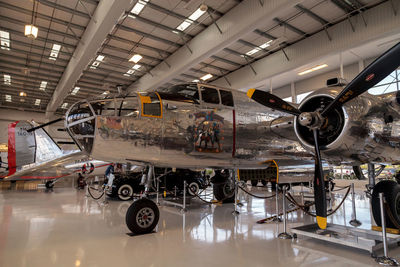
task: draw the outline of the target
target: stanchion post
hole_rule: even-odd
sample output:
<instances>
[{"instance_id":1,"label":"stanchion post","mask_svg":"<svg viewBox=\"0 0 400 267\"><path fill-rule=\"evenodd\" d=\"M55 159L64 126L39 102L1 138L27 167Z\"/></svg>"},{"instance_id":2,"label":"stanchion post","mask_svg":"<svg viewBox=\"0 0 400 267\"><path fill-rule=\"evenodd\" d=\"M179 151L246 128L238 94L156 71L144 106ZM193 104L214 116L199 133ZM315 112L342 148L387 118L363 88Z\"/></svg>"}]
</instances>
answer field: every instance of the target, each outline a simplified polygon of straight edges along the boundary
<instances>
[{"instance_id":1,"label":"stanchion post","mask_svg":"<svg viewBox=\"0 0 400 267\"><path fill-rule=\"evenodd\" d=\"M358 220L357 219L356 214L355 197L354 183L351 184L352 198L352 220L348 223L353 226L356 227L360 226L362 223Z\"/></svg>"},{"instance_id":2,"label":"stanchion post","mask_svg":"<svg viewBox=\"0 0 400 267\"><path fill-rule=\"evenodd\" d=\"M276 188L276 199L275 203L276 217L272 220L275 222L282 222L282 221L279 215L279 186L277 183Z\"/></svg>"},{"instance_id":3,"label":"stanchion post","mask_svg":"<svg viewBox=\"0 0 400 267\"><path fill-rule=\"evenodd\" d=\"M283 239L291 239L294 237L288 233L287 232L287 221L286 204L286 192L287 188L286 185L284 185L282 195L283 199L282 204L283 202L283 218L284 232L280 233L278 236L278 238Z\"/></svg>"},{"instance_id":4,"label":"stanchion post","mask_svg":"<svg viewBox=\"0 0 400 267\"><path fill-rule=\"evenodd\" d=\"M332 194L331 187L329 183L329 179L327 182L328 184L329 198L330 198L329 203L329 210L332 211Z\"/></svg>"},{"instance_id":5,"label":"stanchion post","mask_svg":"<svg viewBox=\"0 0 400 267\"><path fill-rule=\"evenodd\" d=\"M183 207L181 211L184 212L186 212L186 198L187 184L186 180L184 180L183 189Z\"/></svg>"},{"instance_id":6,"label":"stanchion post","mask_svg":"<svg viewBox=\"0 0 400 267\"><path fill-rule=\"evenodd\" d=\"M388 257L388 249L386 231L386 225L384 207L384 197L382 192L379 193L380 209L381 220L382 232L382 238L383 242L384 256L378 257L377 256L376 260L379 264L393 266L398 266L398 262L395 259Z\"/></svg>"},{"instance_id":7,"label":"stanchion post","mask_svg":"<svg viewBox=\"0 0 400 267\"><path fill-rule=\"evenodd\" d=\"M234 212L233 210L232 214L236 215L240 213L237 208L238 204L238 184L235 178L234 185Z\"/></svg>"}]
</instances>

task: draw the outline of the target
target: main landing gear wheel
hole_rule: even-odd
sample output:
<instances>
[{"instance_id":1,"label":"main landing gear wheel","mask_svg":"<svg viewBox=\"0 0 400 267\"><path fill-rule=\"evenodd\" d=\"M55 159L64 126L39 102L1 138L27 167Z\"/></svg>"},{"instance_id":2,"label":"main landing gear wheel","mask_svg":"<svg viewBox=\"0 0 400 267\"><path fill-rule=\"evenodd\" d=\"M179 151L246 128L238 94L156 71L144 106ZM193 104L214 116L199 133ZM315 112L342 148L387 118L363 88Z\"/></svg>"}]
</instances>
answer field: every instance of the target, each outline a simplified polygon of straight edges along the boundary
<instances>
[{"instance_id":1,"label":"main landing gear wheel","mask_svg":"<svg viewBox=\"0 0 400 267\"><path fill-rule=\"evenodd\" d=\"M131 204L127 211L126 216L126 224L130 231L135 234L143 234L150 233L155 227L158 223L159 219L159 210L156 204L152 201L146 198L141 199L137 200Z\"/></svg>"},{"instance_id":2,"label":"main landing gear wheel","mask_svg":"<svg viewBox=\"0 0 400 267\"><path fill-rule=\"evenodd\" d=\"M383 180L375 185L373 189L371 201L372 212L375 221L378 226L381 226L380 206L379 197L379 193L383 191L386 202L389 206L391 212L397 224L400 224L400 185L394 181L390 180ZM390 218L385 209L386 221L386 226L389 228L397 228Z\"/></svg>"},{"instance_id":3,"label":"main landing gear wheel","mask_svg":"<svg viewBox=\"0 0 400 267\"><path fill-rule=\"evenodd\" d=\"M198 194L200 190L200 187L198 183L194 182L193 182L188 185L188 190L187 190L189 194L189 195L194 196Z\"/></svg>"},{"instance_id":4,"label":"main landing gear wheel","mask_svg":"<svg viewBox=\"0 0 400 267\"><path fill-rule=\"evenodd\" d=\"M45 183L45 187L48 189L52 189L54 186L54 182L52 181L48 181Z\"/></svg>"},{"instance_id":5,"label":"main landing gear wheel","mask_svg":"<svg viewBox=\"0 0 400 267\"><path fill-rule=\"evenodd\" d=\"M234 184L229 182L223 183L219 183L213 184L213 192L214 196L218 201L222 201L225 203L230 203L234 202L235 192Z\"/></svg>"},{"instance_id":6,"label":"main landing gear wheel","mask_svg":"<svg viewBox=\"0 0 400 267\"><path fill-rule=\"evenodd\" d=\"M133 189L131 185L127 184L122 184L118 189L118 198L121 200L125 201L131 199L133 195Z\"/></svg>"}]
</instances>

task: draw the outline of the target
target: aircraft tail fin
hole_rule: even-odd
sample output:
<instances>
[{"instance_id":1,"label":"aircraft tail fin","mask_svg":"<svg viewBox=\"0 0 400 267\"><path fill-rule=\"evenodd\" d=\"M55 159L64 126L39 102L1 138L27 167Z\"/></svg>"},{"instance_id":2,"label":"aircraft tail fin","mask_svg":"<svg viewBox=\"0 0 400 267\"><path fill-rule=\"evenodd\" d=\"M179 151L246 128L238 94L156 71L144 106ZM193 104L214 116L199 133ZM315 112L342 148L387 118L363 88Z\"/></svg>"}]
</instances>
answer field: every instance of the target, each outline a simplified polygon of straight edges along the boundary
<instances>
[{"instance_id":1,"label":"aircraft tail fin","mask_svg":"<svg viewBox=\"0 0 400 267\"><path fill-rule=\"evenodd\" d=\"M8 127L8 159L9 175L13 174L24 166L36 163L42 163L54 159L63 155L62 151L59 147L43 128L29 133L26 131L34 126L27 121L15 121L17 122L10 123Z\"/></svg>"}]
</instances>

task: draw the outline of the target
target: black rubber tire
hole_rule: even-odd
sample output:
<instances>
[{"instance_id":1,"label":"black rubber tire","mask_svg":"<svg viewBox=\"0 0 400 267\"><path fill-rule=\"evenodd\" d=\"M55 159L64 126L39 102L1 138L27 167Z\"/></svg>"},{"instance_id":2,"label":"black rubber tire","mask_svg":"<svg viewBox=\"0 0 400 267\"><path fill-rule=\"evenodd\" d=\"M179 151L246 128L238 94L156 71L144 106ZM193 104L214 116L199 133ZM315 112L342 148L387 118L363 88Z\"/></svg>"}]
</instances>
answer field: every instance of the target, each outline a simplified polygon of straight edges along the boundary
<instances>
[{"instance_id":1,"label":"black rubber tire","mask_svg":"<svg viewBox=\"0 0 400 267\"><path fill-rule=\"evenodd\" d=\"M123 201L126 201L132 199L133 195L133 189L131 185L127 184L123 184L118 187L117 192L118 198Z\"/></svg>"},{"instance_id":2,"label":"black rubber tire","mask_svg":"<svg viewBox=\"0 0 400 267\"><path fill-rule=\"evenodd\" d=\"M215 199L217 199L219 201L223 201L223 203L230 203L234 202L234 198L235 198L234 194L234 190L231 192L227 194L227 189L226 191L228 185L225 183L216 183L218 184L213 184L213 192Z\"/></svg>"},{"instance_id":3,"label":"black rubber tire","mask_svg":"<svg viewBox=\"0 0 400 267\"><path fill-rule=\"evenodd\" d=\"M128 228L132 233L137 234L143 234L152 232L158 223L159 219L159 210L156 204L152 201L146 198L141 199L137 200L131 204L127 211L126 216L126 224ZM146 211L147 208L152 213L154 217L152 222L148 225L140 225L137 217L142 211Z\"/></svg>"},{"instance_id":4,"label":"black rubber tire","mask_svg":"<svg viewBox=\"0 0 400 267\"><path fill-rule=\"evenodd\" d=\"M187 189L187 193L192 196L194 196L198 194L200 190L200 185L196 182L192 182L188 185Z\"/></svg>"},{"instance_id":5,"label":"black rubber tire","mask_svg":"<svg viewBox=\"0 0 400 267\"><path fill-rule=\"evenodd\" d=\"M54 185L53 181L48 181L45 183L45 187L48 189L52 189L54 186Z\"/></svg>"},{"instance_id":6,"label":"black rubber tire","mask_svg":"<svg viewBox=\"0 0 400 267\"><path fill-rule=\"evenodd\" d=\"M371 205L372 209L373 217L377 225L381 226L380 206L379 197L379 192L383 192L387 203L388 203L391 211L394 217L398 224L400 224L400 185L394 181L390 180L383 180L376 184L373 189L371 201ZM391 228L396 228L388 216L386 214L386 227Z\"/></svg>"},{"instance_id":7,"label":"black rubber tire","mask_svg":"<svg viewBox=\"0 0 400 267\"><path fill-rule=\"evenodd\" d=\"M257 186L258 182L258 180L251 180L251 185L253 186Z\"/></svg>"},{"instance_id":8,"label":"black rubber tire","mask_svg":"<svg viewBox=\"0 0 400 267\"><path fill-rule=\"evenodd\" d=\"M263 180L261 180L262 185L265 186L267 185L267 181Z\"/></svg>"}]
</instances>

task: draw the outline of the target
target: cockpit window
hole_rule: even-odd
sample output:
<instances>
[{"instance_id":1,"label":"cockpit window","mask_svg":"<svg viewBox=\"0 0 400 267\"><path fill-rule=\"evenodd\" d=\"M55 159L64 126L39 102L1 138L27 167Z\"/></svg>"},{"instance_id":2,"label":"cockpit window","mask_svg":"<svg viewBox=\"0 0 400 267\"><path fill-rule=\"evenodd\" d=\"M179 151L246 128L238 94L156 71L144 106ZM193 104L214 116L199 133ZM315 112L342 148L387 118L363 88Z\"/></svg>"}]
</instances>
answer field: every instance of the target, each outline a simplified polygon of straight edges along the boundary
<instances>
[{"instance_id":1,"label":"cockpit window","mask_svg":"<svg viewBox=\"0 0 400 267\"><path fill-rule=\"evenodd\" d=\"M79 103L74 105L74 106L69 113L67 120L69 124L70 123L87 118L92 116L92 113L89 107L89 104L85 102L83 103Z\"/></svg>"},{"instance_id":2,"label":"cockpit window","mask_svg":"<svg viewBox=\"0 0 400 267\"><path fill-rule=\"evenodd\" d=\"M137 97L134 98L130 97L123 100L118 111L118 116L137 117L138 117L139 112L138 107Z\"/></svg>"},{"instance_id":3,"label":"cockpit window","mask_svg":"<svg viewBox=\"0 0 400 267\"><path fill-rule=\"evenodd\" d=\"M142 116L148 117L152 117L161 118L162 116L162 111L161 100L158 94L153 92L149 92L151 93L140 93L138 94L140 98L142 110Z\"/></svg>"},{"instance_id":4,"label":"cockpit window","mask_svg":"<svg viewBox=\"0 0 400 267\"><path fill-rule=\"evenodd\" d=\"M232 93L233 92L223 90L219 90L221 98L221 102L223 105L230 106L234 106L233 98Z\"/></svg>"},{"instance_id":5,"label":"cockpit window","mask_svg":"<svg viewBox=\"0 0 400 267\"><path fill-rule=\"evenodd\" d=\"M202 97L202 100L207 103L215 104L219 104L220 103L219 98L218 92L216 89L203 86L201 87L200 88L201 93Z\"/></svg>"},{"instance_id":6,"label":"cockpit window","mask_svg":"<svg viewBox=\"0 0 400 267\"><path fill-rule=\"evenodd\" d=\"M161 92L172 94L176 94L181 95L187 98L194 100L199 100L199 93L198 91L197 84L181 84L177 85L174 85L174 86L163 89L160 89L160 93Z\"/></svg>"},{"instance_id":7,"label":"cockpit window","mask_svg":"<svg viewBox=\"0 0 400 267\"><path fill-rule=\"evenodd\" d=\"M104 100L93 102L91 104L96 114L96 115L111 116L115 116L114 98L109 100Z\"/></svg>"}]
</instances>

